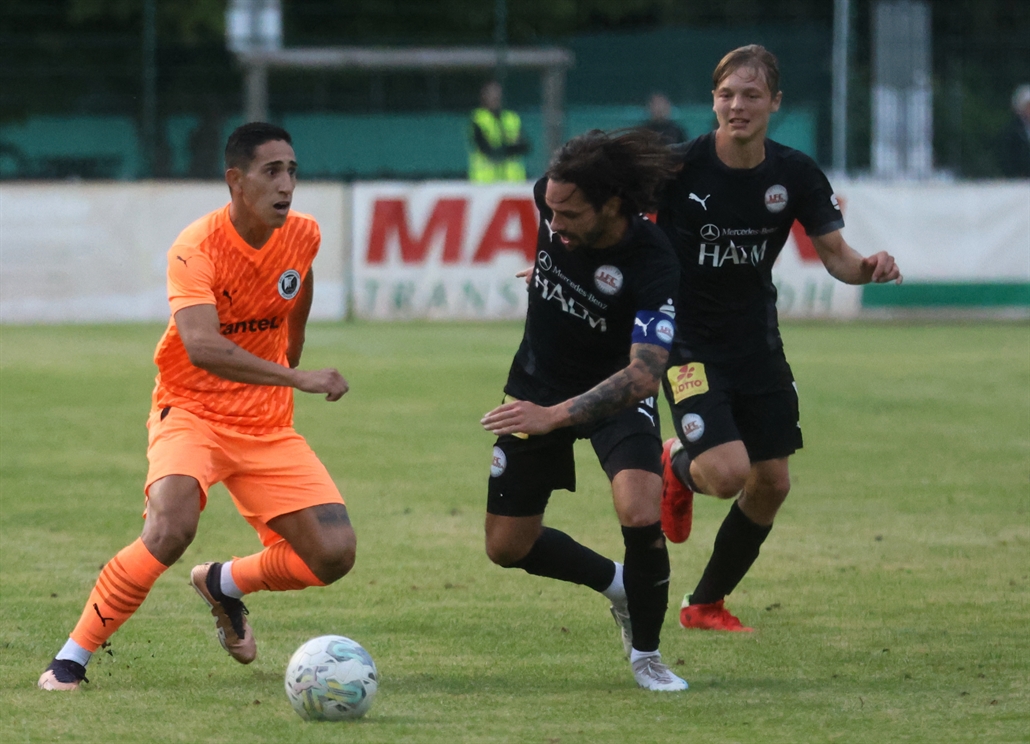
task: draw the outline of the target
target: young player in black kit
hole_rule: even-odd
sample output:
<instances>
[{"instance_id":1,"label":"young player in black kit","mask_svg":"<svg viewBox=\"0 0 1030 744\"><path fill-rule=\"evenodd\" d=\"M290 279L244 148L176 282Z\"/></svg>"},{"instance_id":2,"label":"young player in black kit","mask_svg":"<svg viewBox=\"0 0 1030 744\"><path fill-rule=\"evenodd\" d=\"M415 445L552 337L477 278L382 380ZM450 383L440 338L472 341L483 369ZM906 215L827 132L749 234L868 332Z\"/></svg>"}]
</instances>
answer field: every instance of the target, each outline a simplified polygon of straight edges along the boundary
<instances>
[{"instance_id":1,"label":"young player in black kit","mask_svg":"<svg viewBox=\"0 0 1030 744\"><path fill-rule=\"evenodd\" d=\"M609 598L637 684L649 690L672 691L687 689L687 684L660 661L659 637L668 602L669 560L660 522L662 479L660 427L655 402L673 336L679 266L664 234L639 214L652 208L658 187L674 174L674 157L653 132L635 131L607 134L595 130L567 142L533 192L540 214L536 260L528 283L529 303L523 339L511 367L505 389L505 403L484 415L482 426L497 436L488 488L485 550L495 564L590 587ZM543 526L543 514L553 489L575 490L574 441L588 437L609 479L625 545L624 566L598 554L559 530Z\"/></svg>"},{"instance_id":2,"label":"young player in black kit","mask_svg":"<svg viewBox=\"0 0 1030 744\"><path fill-rule=\"evenodd\" d=\"M797 392L779 334L772 269L796 218L805 229L830 275L847 284L902 281L893 257L883 251L865 258L848 246L841 235L842 213L827 179L810 157L765 138L770 115L779 108L781 97L777 59L760 45L736 48L720 61L713 75L713 97L718 129L681 147L681 173L662 193L657 222L669 236L681 263L677 334L664 384L678 438L665 442L662 526L671 541L684 542L691 531L693 491L735 500L717 535L711 557L695 590L684 598L679 621L684 628L748 631L723 603L754 562L790 487L788 457L802 447Z\"/></svg>"}]
</instances>

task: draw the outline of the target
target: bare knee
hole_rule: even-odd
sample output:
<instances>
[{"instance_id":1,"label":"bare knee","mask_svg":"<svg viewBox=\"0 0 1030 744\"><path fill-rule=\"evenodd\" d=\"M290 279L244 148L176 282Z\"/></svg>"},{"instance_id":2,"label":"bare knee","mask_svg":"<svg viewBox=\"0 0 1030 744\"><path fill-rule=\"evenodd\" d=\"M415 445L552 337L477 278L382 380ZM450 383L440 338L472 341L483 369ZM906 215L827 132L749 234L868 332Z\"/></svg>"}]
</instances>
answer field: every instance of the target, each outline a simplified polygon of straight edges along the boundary
<instances>
[{"instance_id":1,"label":"bare knee","mask_svg":"<svg viewBox=\"0 0 1030 744\"><path fill-rule=\"evenodd\" d=\"M635 528L646 527L656 523L660 520L661 509L662 477L652 472L636 469L627 469L618 472L612 480L613 504L621 526Z\"/></svg>"},{"instance_id":2,"label":"bare knee","mask_svg":"<svg viewBox=\"0 0 1030 744\"><path fill-rule=\"evenodd\" d=\"M790 490L789 470L785 467L759 465L755 468L738 502L739 506L751 520L762 525L770 525L774 521L779 509L785 501Z\"/></svg>"},{"instance_id":3,"label":"bare knee","mask_svg":"<svg viewBox=\"0 0 1030 744\"><path fill-rule=\"evenodd\" d=\"M170 520L155 514L148 514L141 537L148 550L158 561L167 566L171 566L178 560L193 541L196 535L197 523L179 520Z\"/></svg>"},{"instance_id":4,"label":"bare knee","mask_svg":"<svg viewBox=\"0 0 1030 744\"><path fill-rule=\"evenodd\" d=\"M542 526L542 516L532 517L507 517L487 513L485 525L485 547L487 556L494 564L504 567L512 567L528 555L534 544L541 534Z\"/></svg>"},{"instance_id":5,"label":"bare knee","mask_svg":"<svg viewBox=\"0 0 1030 744\"><path fill-rule=\"evenodd\" d=\"M749 468L743 464L725 462L707 466L702 473L707 488L705 492L709 495L715 496L721 499L732 499L743 490L748 478Z\"/></svg>"},{"instance_id":6,"label":"bare knee","mask_svg":"<svg viewBox=\"0 0 1030 744\"><path fill-rule=\"evenodd\" d=\"M349 537L321 546L310 555L307 562L313 573L326 585L331 584L342 578L352 570L356 559L356 540L351 532Z\"/></svg>"},{"instance_id":7,"label":"bare knee","mask_svg":"<svg viewBox=\"0 0 1030 744\"><path fill-rule=\"evenodd\" d=\"M642 510L619 513L619 522L622 527L637 528L647 527L654 524L660 520L660 514L656 517L650 509Z\"/></svg>"},{"instance_id":8,"label":"bare knee","mask_svg":"<svg viewBox=\"0 0 1030 744\"><path fill-rule=\"evenodd\" d=\"M174 564L183 554L195 537L199 521L201 492L198 482L191 477L175 475L163 478L153 483L148 491L146 518L141 537L145 546L157 560L167 566Z\"/></svg>"},{"instance_id":9,"label":"bare knee","mask_svg":"<svg viewBox=\"0 0 1030 744\"><path fill-rule=\"evenodd\" d=\"M789 493L791 486L789 474L784 473L752 479L747 487L747 495L756 499L770 506L778 507L783 504Z\"/></svg>"},{"instance_id":10,"label":"bare knee","mask_svg":"<svg viewBox=\"0 0 1030 744\"><path fill-rule=\"evenodd\" d=\"M491 562L502 567L511 567L527 555L532 546L525 546L502 540L497 539L493 539L488 535L486 541L486 553Z\"/></svg>"},{"instance_id":11,"label":"bare knee","mask_svg":"<svg viewBox=\"0 0 1030 744\"><path fill-rule=\"evenodd\" d=\"M741 440L718 445L698 455L691 465L691 474L702 493L724 499L733 498L744 489L751 472L751 465L746 448Z\"/></svg>"}]
</instances>

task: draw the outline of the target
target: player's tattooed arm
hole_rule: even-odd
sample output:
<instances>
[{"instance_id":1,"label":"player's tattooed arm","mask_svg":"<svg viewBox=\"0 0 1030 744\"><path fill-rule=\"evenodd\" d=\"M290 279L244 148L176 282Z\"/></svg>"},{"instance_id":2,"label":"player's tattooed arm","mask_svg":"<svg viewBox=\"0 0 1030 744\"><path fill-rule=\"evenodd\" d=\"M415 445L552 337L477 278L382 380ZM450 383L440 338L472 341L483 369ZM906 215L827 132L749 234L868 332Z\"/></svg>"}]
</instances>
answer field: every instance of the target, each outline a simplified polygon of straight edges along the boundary
<instances>
[{"instance_id":1,"label":"player's tattooed arm","mask_svg":"<svg viewBox=\"0 0 1030 744\"><path fill-rule=\"evenodd\" d=\"M516 401L505 403L489 412L480 421L486 430L499 436L510 434L542 435L559 428L602 418L617 412L657 393L669 354L664 348L649 344L634 344L631 348L629 365L584 393L557 405L546 407L526 401Z\"/></svg>"},{"instance_id":2,"label":"player's tattooed arm","mask_svg":"<svg viewBox=\"0 0 1030 744\"><path fill-rule=\"evenodd\" d=\"M660 388L661 380L668 358L668 351L659 346L648 344L634 344L631 348L629 365L584 393L568 401L568 425L574 425L606 417L634 404L645 398L656 395Z\"/></svg>"}]
</instances>

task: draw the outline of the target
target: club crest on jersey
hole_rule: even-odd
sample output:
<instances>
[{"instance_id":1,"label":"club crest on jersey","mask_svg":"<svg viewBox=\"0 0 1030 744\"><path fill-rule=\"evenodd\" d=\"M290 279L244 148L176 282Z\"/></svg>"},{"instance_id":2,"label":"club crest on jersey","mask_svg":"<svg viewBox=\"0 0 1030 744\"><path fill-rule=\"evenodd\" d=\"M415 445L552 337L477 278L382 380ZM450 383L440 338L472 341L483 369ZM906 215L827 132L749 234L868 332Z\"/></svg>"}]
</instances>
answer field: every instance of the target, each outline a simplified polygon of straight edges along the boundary
<instances>
[{"instance_id":1,"label":"club crest on jersey","mask_svg":"<svg viewBox=\"0 0 1030 744\"><path fill-rule=\"evenodd\" d=\"M492 459L490 471L492 477L498 477L505 472L507 465L506 455L502 449L496 446L494 446L492 454Z\"/></svg>"},{"instance_id":2,"label":"club crest on jersey","mask_svg":"<svg viewBox=\"0 0 1030 744\"><path fill-rule=\"evenodd\" d=\"M675 328L672 322L665 319L660 319L655 327L655 336L664 344L671 345L674 337Z\"/></svg>"},{"instance_id":3,"label":"club crest on jersey","mask_svg":"<svg viewBox=\"0 0 1030 744\"><path fill-rule=\"evenodd\" d=\"M594 281L595 285L600 292L606 295L615 295L620 291L623 285L623 275L620 269L611 265L601 265L594 273Z\"/></svg>"},{"instance_id":4,"label":"club crest on jersey","mask_svg":"<svg viewBox=\"0 0 1030 744\"><path fill-rule=\"evenodd\" d=\"M772 213L779 213L787 206L788 198L788 194L786 189L783 185L777 184L770 187L765 193L765 205L768 211Z\"/></svg>"},{"instance_id":5,"label":"club crest on jersey","mask_svg":"<svg viewBox=\"0 0 1030 744\"><path fill-rule=\"evenodd\" d=\"M694 413L688 413L680 420L684 438L691 443L698 441L703 436L705 428L704 420L698 415Z\"/></svg>"},{"instance_id":6,"label":"club crest on jersey","mask_svg":"<svg viewBox=\"0 0 1030 744\"><path fill-rule=\"evenodd\" d=\"M299 292L301 285L301 278L299 272L293 269L288 269L278 278L278 292L283 299L290 300L294 298Z\"/></svg>"}]
</instances>

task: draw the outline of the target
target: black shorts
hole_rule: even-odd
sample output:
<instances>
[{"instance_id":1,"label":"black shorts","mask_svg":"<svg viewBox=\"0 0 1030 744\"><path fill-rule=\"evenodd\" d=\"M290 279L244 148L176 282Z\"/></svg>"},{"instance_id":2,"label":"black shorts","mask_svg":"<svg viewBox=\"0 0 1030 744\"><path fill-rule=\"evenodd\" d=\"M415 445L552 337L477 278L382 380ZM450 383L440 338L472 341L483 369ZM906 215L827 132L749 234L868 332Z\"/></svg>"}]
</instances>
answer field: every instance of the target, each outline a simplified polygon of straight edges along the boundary
<instances>
[{"instance_id":1,"label":"black shorts","mask_svg":"<svg viewBox=\"0 0 1030 744\"><path fill-rule=\"evenodd\" d=\"M672 413L674 427L690 458L694 458L715 446L733 441L743 441L751 462L787 457L803 447L797 390L790 368L781 352L731 361L705 363L678 359L669 369L662 384Z\"/></svg>"},{"instance_id":2,"label":"black shorts","mask_svg":"<svg viewBox=\"0 0 1030 744\"><path fill-rule=\"evenodd\" d=\"M575 491L576 477L573 445L577 439L589 439L601 465L610 480L623 470L636 469L662 474L660 424L654 398L650 398L596 423L559 429L542 436L517 437L512 435L500 436L495 443L488 487L487 513L501 516L536 516L544 513L552 491L559 489Z\"/></svg>"}]
</instances>

